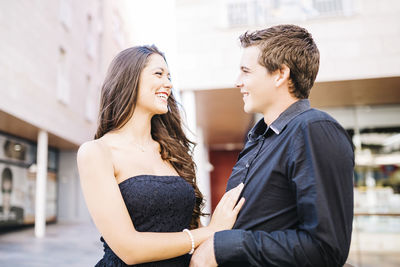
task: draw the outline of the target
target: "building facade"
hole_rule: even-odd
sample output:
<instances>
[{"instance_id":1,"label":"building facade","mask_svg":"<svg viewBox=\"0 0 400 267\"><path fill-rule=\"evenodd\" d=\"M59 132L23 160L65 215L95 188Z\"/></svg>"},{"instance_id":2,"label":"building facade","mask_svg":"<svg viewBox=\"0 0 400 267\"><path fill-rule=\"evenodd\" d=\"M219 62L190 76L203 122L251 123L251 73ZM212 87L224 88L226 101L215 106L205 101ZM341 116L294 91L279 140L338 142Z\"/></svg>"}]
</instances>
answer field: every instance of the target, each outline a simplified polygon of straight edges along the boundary
<instances>
[{"instance_id":1,"label":"building facade","mask_svg":"<svg viewBox=\"0 0 400 267\"><path fill-rule=\"evenodd\" d=\"M111 59L131 42L130 27L127 18L127 1L92 0L88 1L66 0L57 1L1 1L0 6L0 33L2 37L0 61L0 77L2 84L0 92L0 172L4 181L11 181L11 185L1 192L0 205L5 207L0 218L0 225L32 224L36 221L86 221L90 219L81 191L76 163L76 151L80 144L93 138L96 128L100 87ZM41 217L35 219L35 213L42 213ZM48 160L39 160L43 154ZM18 212L13 212L14 207L19 207Z\"/></svg>"},{"instance_id":2,"label":"building facade","mask_svg":"<svg viewBox=\"0 0 400 267\"><path fill-rule=\"evenodd\" d=\"M20 1L0 2L0 33L5 41L0 43L0 78L2 82L0 89L0 172L7 182L0 194L1 207L7 202L7 216L1 211L0 224L6 217L19 223L32 223L37 200L37 176L44 178L42 168L46 167L46 183L40 183L47 200L45 221L88 221L89 217L80 189L76 160L76 150L80 144L94 137L100 86L113 55L126 47L136 44L155 44L165 51L177 96L184 106L189 136L197 142L195 157L200 188L207 198L206 212L210 212L222 195L231 169L242 146L247 132L259 117L244 113L241 95L234 85L238 70L241 53L238 36L246 31L263 28L276 24L291 23L305 27L312 33L321 52L320 70L310 97L312 106L325 110L338 120L352 136L357 150L355 183L360 186L355 196L368 206L356 206L360 215L368 213L372 206L381 215L388 212L378 199L384 197L394 208L390 210L394 215L398 213L398 194L385 187L383 191L369 190L397 176L400 164L399 156L400 144L400 45L399 1L393 0L376 1L370 0L165 0L129 1L93 0L82 2L75 0L41 1ZM44 149L48 160L39 162Z\"/></svg>"},{"instance_id":3,"label":"building facade","mask_svg":"<svg viewBox=\"0 0 400 267\"><path fill-rule=\"evenodd\" d=\"M398 18L400 2L391 0L378 1L368 0L196 0L185 1L176 0L177 27L176 34L179 57L177 62L179 85L183 95L190 95L193 100L184 106L192 110L197 121L194 129L201 133L200 137L212 168L209 175L210 193L208 200L213 208L224 192L226 183L248 131L260 117L244 114L240 91L233 86L238 73L241 50L238 37L246 31L260 29L279 24L296 24L304 27L311 32L319 48L321 57L319 74L310 96L311 106L326 111L339 121L352 137L356 148L355 191L355 221L352 254L355 262L361 266L361 256L369 260L372 255L386 255L398 253L400 231L394 229L399 225L400 201L399 187L400 183L400 66L400 22ZM398 238L393 242L391 235Z\"/></svg>"},{"instance_id":4,"label":"building facade","mask_svg":"<svg viewBox=\"0 0 400 267\"><path fill-rule=\"evenodd\" d=\"M209 150L236 150L240 150L247 131L258 117L252 117L243 113L240 91L234 88L235 79L238 73L241 51L238 37L247 30L255 30L278 24L297 24L306 28L311 32L319 48L321 56L320 70L310 96L312 106L325 110L336 118L351 134L355 133L355 140L364 140L355 144L359 147L371 145L370 140L366 135L358 136L364 132L376 128L387 128L388 136L394 136L400 132L400 50L397 44L400 40L400 23L397 18L400 7L398 1L346 0L312 1L282 0L278 1L260 0L176 1L177 24L178 76L178 83L183 94L194 94L197 125L203 136ZM393 151L397 159L392 163L400 164L398 153ZM360 156L356 158L361 165L364 157ZM187 109L194 108L188 104Z\"/></svg>"}]
</instances>

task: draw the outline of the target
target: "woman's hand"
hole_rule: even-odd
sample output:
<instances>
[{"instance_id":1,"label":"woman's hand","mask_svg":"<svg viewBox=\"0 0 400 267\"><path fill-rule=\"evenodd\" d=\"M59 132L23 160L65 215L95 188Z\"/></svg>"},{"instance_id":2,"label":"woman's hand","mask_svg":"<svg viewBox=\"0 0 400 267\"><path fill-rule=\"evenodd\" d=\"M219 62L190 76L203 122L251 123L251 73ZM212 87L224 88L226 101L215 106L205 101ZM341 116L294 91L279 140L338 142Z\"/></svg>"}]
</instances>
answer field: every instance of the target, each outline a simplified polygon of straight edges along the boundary
<instances>
[{"instance_id":1,"label":"woman's hand","mask_svg":"<svg viewBox=\"0 0 400 267\"><path fill-rule=\"evenodd\" d=\"M245 199L244 200L243 196L237 204L238 197L239 197L244 186L242 182L241 184L225 193L218 204L213 214L210 222L208 226L213 232L232 229L235 222L238 214L244 203Z\"/></svg>"}]
</instances>

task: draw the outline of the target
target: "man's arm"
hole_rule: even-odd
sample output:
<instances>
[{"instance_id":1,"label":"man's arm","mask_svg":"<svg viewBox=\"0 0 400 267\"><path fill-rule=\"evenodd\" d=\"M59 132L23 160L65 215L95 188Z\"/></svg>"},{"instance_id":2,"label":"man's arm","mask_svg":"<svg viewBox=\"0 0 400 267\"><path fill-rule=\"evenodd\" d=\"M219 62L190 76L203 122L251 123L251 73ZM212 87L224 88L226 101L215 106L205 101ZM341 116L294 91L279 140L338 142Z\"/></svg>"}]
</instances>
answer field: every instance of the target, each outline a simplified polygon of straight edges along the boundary
<instances>
[{"instance_id":1,"label":"man's arm","mask_svg":"<svg viewBox=\"0 0 400 267\"><path fill-rule=\"evenodd\" d=\"M296 195L299 225L294 229L285 229L268 233L263 231L230 230L214 233L214 249L216 260L219 265L229 264L236 267L240 263L244 266L248 265L257 266L342 266L348 255L351 237L353 206L353 179L354 156L352 146L342 128L334 122L328 121L317 121L304 128L295 139L295 148L290 154L290 158L288 166L289 180Z\"/></svg>"}]
</instances>

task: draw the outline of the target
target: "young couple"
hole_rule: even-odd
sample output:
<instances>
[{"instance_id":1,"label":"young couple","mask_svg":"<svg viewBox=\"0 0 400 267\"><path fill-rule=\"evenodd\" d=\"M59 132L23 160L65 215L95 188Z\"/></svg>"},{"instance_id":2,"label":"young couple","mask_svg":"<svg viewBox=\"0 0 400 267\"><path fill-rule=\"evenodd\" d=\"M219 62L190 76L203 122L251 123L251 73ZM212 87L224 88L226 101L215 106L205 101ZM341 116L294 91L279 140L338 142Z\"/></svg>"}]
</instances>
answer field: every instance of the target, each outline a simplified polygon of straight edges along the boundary
<instances>
[{"instance_id":1,"label":"young couple","mask_svg":"<svg viewBox=\"0 0 400 267\"><path fill-rule=\"evenodd\" d=\"M233 169L227 185L227 191L218 204L207 227L201 225L203 197L196 184L195 167L191 154L191 143L182 131L180 113L172 89L168 67L163 54L154 46L133 47L120 52L113 61L102 88L98 130L94 140L81 145L78 154L78 166L84 195L91 215L101 234L105 253L96 266L308 266L342 266L347 258L351 239L353 208L353 175L354 155L351 141L343 128L327 114L310 107L308 97L319 68L319 51L310 33L296 25L280 25L244 34L240 38L243 52L236 86L243 96L244 111L262 113L264 117L250 130L246 144Z\"/></svg>"}]
</instances>

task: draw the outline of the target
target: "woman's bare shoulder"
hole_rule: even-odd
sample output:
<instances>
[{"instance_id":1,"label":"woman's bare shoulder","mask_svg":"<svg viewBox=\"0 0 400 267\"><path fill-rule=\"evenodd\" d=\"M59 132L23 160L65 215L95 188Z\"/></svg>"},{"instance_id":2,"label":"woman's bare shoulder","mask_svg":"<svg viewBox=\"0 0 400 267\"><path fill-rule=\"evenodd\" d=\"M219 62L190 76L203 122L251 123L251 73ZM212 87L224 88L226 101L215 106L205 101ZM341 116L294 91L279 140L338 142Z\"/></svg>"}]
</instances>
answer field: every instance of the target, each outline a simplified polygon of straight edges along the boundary
<instances>
[{"instance_id":1,"label":"woman's bare shoulder","mask_svg":"<svg viewBox=\"0 0 400 267\"><path fill-rule=\"evenodd\" d=\"M114 169L111 156L109 150L106 145L102 142L98 140L94 140L83 143L80 147L77 154L77 164L81 180L86 181L94 181L98 182L102 180L106 181L114 175Z\"/></svg>"},{"instance_id":2,"label":"woman's bare shoulder","mask_svg":"<svg viewBox=\"0 0 400 267\"><path fill-rule=\"evenodd\" d=\"M107 145L103 140L97 139L98 140L94 140L88 141L82 144L79 148L77 154L77 158L79 164L79 161L98 160L100 159L105 160L110 160L111 158L109 149Z\"/></svg>"}]
</instances>

